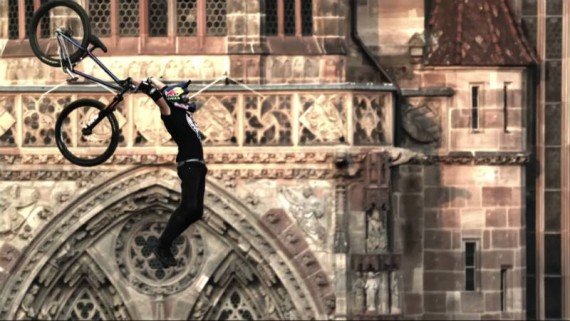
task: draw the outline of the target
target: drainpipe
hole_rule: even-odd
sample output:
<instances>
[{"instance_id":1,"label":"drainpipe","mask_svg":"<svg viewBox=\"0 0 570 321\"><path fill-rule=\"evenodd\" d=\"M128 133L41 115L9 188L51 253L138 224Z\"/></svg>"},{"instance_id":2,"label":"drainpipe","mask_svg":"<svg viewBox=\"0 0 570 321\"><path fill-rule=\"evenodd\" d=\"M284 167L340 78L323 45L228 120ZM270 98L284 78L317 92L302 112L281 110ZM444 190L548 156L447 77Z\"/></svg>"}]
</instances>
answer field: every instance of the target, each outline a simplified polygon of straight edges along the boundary
<instances>
[{"instance_id":1,"label":"drainpipe","mask_svg":"<svg viewBox=\"0 0 570 321\"><path fill-rule=\"evenodd\" d=\"M350 0L351 19L350 21L351 37L354 42L359 48L364 55L364 56L380 74L382 78L386 80L390 83L395 86L394 95L394 117L393 121L394 129L393 128L394 133L393 142L394 146L400 146L402 135L402 126L396 126L401 123L401 111L400 104L404 101L401 89L397 83L392 80L392 79L372 54L370 50L363 42L358 32L357 22L358 17L357 8L358 5L357 0Z\"/></svg>"}]
</instances>

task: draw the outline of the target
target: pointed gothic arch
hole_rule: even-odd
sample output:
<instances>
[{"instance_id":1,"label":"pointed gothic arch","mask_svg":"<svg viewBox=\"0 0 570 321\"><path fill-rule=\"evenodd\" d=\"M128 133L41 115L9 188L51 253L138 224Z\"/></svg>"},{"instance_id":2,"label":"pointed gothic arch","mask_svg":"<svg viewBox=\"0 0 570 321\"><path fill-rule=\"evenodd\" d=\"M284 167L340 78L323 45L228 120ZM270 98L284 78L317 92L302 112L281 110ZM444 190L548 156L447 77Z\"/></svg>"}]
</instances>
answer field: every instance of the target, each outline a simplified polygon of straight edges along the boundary
<instances>
[{"instance_id":1,"label":"pointed gothic arch","mask_svg":"<svg viewBox=\"0 0 570 321\"><path fill-rule=\"evenodd\" d=\"M199 294L197 302L188 315L187 320L195 320L199 319L212 320L244 319L249 320L257 319L270 320L288 320L299 319L285 288L273 278L269 277L261 271L257 270L249 261L233 250L217 267L213 272L208 282Z\"/></svg>"},{"instance_id":2,"label":"pointed gothic arch","mask_svg":"<svg viewBox=\"0 0 570 321\"><path fill-rule=\"evenodd\" d=\"M41 289L53 284L54 280L82 256L90 245L108 230L126 218L152 207L169 213L177 204L179 195L178 179L174 171L159 167L137 167L116 175L107 182L97 186L71 200L38 235L31 243L20 258L0 294L0 318L8 319L13 318L21 311L26 297L33 300L38 292L34 287ZM324 316L323 302L312 295L309 287L296 269L294 261L279 253L279 240L273 239L259 226L258 218L236 199L216 183L209 180L206 195L206 211L202 226L212 232L237 244L236 251L265 278L272 280L291 298L293 307L298 317L305 318L319 318ZM116 294L122 290L113 287ZM49 312L49 306L43 306L45 310ZM32 311L37 315L39 311Z\"/></svg>"}]
</instances>

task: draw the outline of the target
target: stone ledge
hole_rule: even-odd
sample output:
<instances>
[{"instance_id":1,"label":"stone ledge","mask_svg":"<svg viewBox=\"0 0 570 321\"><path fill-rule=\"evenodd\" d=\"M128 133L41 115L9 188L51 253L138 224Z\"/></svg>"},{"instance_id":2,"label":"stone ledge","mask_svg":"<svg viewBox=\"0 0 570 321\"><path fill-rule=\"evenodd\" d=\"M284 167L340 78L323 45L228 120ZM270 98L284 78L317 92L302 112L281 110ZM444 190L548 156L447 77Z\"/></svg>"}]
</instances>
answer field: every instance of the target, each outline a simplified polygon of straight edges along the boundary
<instances>
[{"instance_id":1,"label":"stone ledge","mask_svg":"<svg viewBox=\"0 0 570 321\"><path fill-rule=\"evenodd\" d=\"M423 88L402 88L402 96L407 97L451 97L455 95L455 90L450 87L427 87Z\"/></svg>"}]
</instances>

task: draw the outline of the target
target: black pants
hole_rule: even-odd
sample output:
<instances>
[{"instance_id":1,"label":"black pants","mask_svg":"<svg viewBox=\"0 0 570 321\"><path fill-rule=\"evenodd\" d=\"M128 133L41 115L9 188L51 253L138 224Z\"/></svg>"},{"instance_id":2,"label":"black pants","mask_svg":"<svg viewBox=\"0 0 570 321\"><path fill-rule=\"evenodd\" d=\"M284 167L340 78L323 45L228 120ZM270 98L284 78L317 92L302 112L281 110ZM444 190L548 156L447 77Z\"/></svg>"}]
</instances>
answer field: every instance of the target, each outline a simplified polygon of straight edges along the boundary
<instances>
[{"instance_id":1,"label":"black pants","mask_svg":"<svg viewBox=\"0 0 570 321\"><path fill-rule=\"evenodd\" d=\"M181 181L181 199L179 205L170 218L165 229L159 239L159 245L169 249L174 240L179 236L192 224L202 218L204 210L203 204L205 188L205 177L207 172L207 168L203 163L195 162L188 162L183 165L178 167L177 171Z\"/></svg>"}]
</instances>

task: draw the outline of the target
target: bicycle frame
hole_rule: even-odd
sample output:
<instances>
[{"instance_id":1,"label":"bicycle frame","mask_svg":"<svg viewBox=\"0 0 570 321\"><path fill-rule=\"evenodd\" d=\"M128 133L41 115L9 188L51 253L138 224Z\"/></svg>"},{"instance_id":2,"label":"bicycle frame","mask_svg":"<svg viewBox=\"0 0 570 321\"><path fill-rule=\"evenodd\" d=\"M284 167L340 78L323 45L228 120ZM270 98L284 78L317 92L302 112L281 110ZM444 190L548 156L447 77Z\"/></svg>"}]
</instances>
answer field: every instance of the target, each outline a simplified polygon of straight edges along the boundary
<instances>
[{"instance_id":1,"label":"bicycle frame","mask_svg":"<svg viewBox=\"0 0 570 321\"><path fill-rule=\"evenodd\" d=\"M92 51L87 48L82 47L75 39L58 30L56 33L56 37L60 47L60 58L62 62L62 66L65 73L75 74L123 93L126 92L123 82L104 65L92 52ZM79 62L88 56L113 79L114 83L109 82L74 69L74 65L64 66L64 62L65 60L69 61L69 54L63 50L67 51L63 45L62 41L66 41L84 52L84 55L77 61Z\"/></svg>"}]
</instances>

